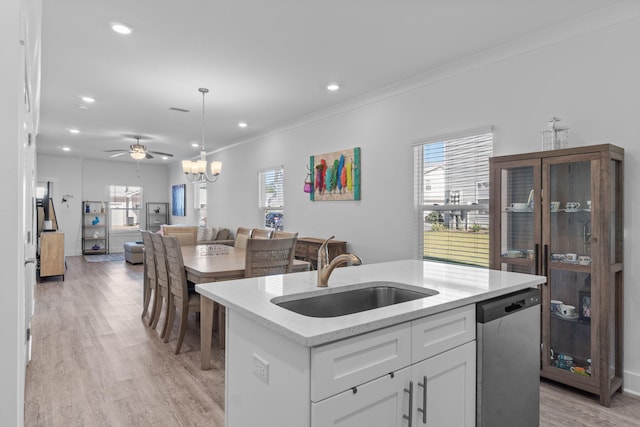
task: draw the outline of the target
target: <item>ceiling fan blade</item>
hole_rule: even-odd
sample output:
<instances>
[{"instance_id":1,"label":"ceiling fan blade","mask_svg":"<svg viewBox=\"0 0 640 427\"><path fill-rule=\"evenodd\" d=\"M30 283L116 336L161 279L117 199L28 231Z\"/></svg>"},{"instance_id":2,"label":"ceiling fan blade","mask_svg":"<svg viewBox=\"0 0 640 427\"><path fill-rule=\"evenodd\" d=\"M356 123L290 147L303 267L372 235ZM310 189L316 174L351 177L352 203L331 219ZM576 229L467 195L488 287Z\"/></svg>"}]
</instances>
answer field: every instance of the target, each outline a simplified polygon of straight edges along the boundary
<instances>
[{"instance_id":1,"label":"ceiling fan blade","mask_svg":"<svg viewBox=\"0 0 640 427\"><path fill-rule=\"evenodd\" d=\"M104 152L125 152L125 153L129 151L127 150L119 149L116 149L112 150L104 150Z\"/></svg>"},{"instance_id":2,"label":"ceiling fan blade","mask_svg":"<svg viewBox=\"0 0 640 427\"><path fill-rule=\"evenodd\" d=\"M173 157L173 155L168 153L159 152L155 151L151 151L147 150L147 153L152 153L158 155L164 156Z\"/></svg>"},{"instance_id":3,"label":"ceiling fan blade","mask_svg":"<svg viewBox=\"0 0 640 427\"><path fill-rule=\"evenodd\" d=\"M113 158L116 157L117 157L130 153L127 151L123 152L122 152L110 155L109 157Z\"/></svg>"},{"instance_id":4,"label":"ceiling fan blade","mask_svg":"<svg viewBox=\"0 0 640 427\"><path fill-rule=\"evenodd\" d=\"M146 157L147 159L151 159L155 157L153 156L148 152L146 152Z\"/></svg>"}]
</instances>

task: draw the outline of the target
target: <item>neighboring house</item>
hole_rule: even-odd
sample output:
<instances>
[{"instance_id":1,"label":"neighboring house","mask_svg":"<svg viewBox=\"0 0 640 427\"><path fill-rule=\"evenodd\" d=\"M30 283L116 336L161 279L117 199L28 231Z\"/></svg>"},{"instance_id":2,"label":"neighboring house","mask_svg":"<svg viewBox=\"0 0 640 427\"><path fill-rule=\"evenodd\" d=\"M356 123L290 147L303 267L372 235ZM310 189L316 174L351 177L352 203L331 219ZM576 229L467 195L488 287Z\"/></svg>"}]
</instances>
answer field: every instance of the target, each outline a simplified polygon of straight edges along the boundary
<instances>
[{"instance_id":1,"label":"neighboring house","mask_svg":"<svg viewBox=\"0 0 640 427\"><path fill-rule=\"evenodd\" d=\"M424 186L424 204L445 204L444 165L439 164L433 166L424 168L423 184Z\"/></svg>"}]
</instances>

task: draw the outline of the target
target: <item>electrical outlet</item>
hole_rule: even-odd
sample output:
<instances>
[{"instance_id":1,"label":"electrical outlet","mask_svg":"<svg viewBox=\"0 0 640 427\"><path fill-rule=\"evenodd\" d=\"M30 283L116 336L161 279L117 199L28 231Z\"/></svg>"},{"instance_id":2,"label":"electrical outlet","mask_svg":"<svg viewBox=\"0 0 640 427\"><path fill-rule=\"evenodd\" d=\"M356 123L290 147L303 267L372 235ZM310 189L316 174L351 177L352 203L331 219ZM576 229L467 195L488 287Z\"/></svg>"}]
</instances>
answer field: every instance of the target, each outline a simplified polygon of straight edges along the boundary
<instances>
[{"instance_id":1,"label":"electrical outlet","mask_svg":"<svg viewBox=\"0 0 640 427\"><path fill-rule=\"evenodd\" d=\"M269 363L253 352L253 372L259 377L266 383L268 383L268 379Z\"/></svg>"}]
</instances>

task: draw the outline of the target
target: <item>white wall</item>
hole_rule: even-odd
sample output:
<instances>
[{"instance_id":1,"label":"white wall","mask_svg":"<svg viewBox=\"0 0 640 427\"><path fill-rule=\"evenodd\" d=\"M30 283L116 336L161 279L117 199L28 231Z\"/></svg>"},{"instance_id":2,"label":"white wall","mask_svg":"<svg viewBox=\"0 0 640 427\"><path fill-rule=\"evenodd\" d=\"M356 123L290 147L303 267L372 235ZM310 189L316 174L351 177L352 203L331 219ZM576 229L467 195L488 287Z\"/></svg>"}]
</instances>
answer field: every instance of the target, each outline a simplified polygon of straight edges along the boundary
<instances>
[{"instance_id":1,"label":"white wall","mask_svg":"<svg viewBox=\"0 0 640 427\"><path fill-rule=\"evenodd\" d=\"M640 202L640 165L640 121L637 116L640 109L640 57L637 52L640 35L640 18L636 17L627 21L573 36L566 40L503 58L490 51L495 60L482 62L482 56L473 59L478 63L459 64L455 72L427 82L421 86L313 121L266 135L208 156L224 162L223 172L217 183L208 185L209 224L234 229L238 226L261 227L262 218L257 206L257 170L282 163L285 169L285 228L302 236L335 237L349 242L349 249L362 257L368 263L414 257L415 238L413 199L413 168L411 143L419 139L490 125L495 126L494 155L500 155L540 150L541 132L551 116L558 115L570 129L570 147L612 142L626 149L625 182L625 256L625 390L640 394L640 337L634 326L640 323L639 263L634 263L634 254L640 252L640 225L632 214ZM355 146L362 147L362 200L355 202L311 202L303 188L309 156ZM178 163L171 166L171 180L178 179Z\"/></svg>"},{"instance_id":2,"label":"white wall","mask_svg":"<svg viewBox=\"0 0 640 427\"><path fill-rule=\"evenodd\" d=\"M37 159L38 181L52 180L55 184L55 195L54 204L60 230L65 233L65 254L69 256L82 254L81 236L82 232L82 200L109 200L109 185L126 185L143 186L143 202L169 202L170 192L168 181L168 167L164 165L153 165L142 162L137 167L135 163L104 160L93 160L67 156L38 155ZM123 252L123 241L140 240L139 233L134 235L122 236L122 239L115 238L110 240L110 252ZM74 197L68 200L68 205L60 203L62 194L70 194ZM143 206L142 210L141 227L145 227L145 211Z\"/></svg>"}]
</instances>

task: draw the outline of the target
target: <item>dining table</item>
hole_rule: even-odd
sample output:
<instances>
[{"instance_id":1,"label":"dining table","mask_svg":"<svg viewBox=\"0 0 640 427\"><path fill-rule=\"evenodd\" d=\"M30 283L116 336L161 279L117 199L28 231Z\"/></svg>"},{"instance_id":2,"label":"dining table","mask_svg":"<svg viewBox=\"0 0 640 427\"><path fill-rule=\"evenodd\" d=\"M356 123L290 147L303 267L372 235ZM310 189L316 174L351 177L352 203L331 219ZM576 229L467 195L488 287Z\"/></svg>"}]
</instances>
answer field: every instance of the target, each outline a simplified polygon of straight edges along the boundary
<instances>
[{"instance_id":1,"label":"dining table","mask_svg":"<svg viewBox=\"0 0 640 427\"><path fill-rule=\"evenodd\" d=\"M182 246L181 250L187 279L196 284L214 282L244 278L246 249L220 244L210 244L208 245ZM201 338L201 369L206 370L210 369L210 361L214 316L214 301L200 294L201 308L200 318ZM294 259L292 268L292 272L309 271L310 263L305 261ZM224 331L219 330L219 346L224 348ZM223 325L219 325L220 330Z\"/></svg>"}]
</instances>

